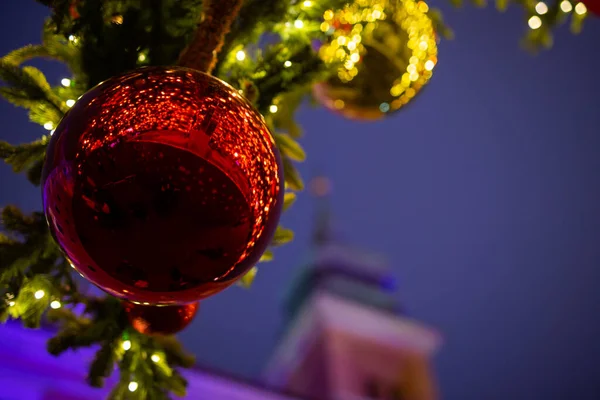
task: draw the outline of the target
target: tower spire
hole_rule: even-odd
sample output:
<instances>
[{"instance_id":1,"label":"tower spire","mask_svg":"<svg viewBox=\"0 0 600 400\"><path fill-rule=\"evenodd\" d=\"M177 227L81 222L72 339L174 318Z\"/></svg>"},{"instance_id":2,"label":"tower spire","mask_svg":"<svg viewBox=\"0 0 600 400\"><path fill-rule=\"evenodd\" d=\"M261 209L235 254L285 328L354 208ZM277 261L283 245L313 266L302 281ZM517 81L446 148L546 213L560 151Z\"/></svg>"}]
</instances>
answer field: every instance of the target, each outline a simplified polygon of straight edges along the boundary
<instances>
[{"instance_id":1,"label":"tower spire","mask_svg":"<svg viewBox=\"0 0 600 400\"><path fill-rule=\"evenodd\" d=\"M330 202L331 184L328 178L322 175L318 175L310 181L310 191L312 195L316 200L316 211L313 236L312 241L314 246L319 247L333 240L333 233L331 207Z\"/></svg>"}]
</instances>

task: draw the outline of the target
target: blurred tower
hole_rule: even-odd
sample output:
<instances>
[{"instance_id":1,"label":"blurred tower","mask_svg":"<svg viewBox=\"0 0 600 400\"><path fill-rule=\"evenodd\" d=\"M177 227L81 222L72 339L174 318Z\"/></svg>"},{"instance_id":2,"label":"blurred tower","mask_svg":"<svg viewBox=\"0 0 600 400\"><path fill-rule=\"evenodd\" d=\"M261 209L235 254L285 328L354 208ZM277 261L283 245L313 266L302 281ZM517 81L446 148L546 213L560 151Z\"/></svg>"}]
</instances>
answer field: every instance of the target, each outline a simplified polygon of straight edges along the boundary
<instances>
[{"instance_id":1,"label":"blurred tower","mask_svg":"<svg viewBox=\"0 0 600 400\"><path fill-rule=\"evenodd\" d=\"M313 248L309 263L295 280L285 305L286 321L285 332L268 365L264 377L268 385L315 400L361 400L374 399L397 400L434 400L438 398L435 382L429 366L429 359L439 346L440 338L436 332L411 319L401 316L395 297L395 281L384 260L377 256L340 243L334 239L328 208L329 181L320 176L311 182L311 190L318 198L318 215L313 240Z\"/></svg>"}]
</instances>

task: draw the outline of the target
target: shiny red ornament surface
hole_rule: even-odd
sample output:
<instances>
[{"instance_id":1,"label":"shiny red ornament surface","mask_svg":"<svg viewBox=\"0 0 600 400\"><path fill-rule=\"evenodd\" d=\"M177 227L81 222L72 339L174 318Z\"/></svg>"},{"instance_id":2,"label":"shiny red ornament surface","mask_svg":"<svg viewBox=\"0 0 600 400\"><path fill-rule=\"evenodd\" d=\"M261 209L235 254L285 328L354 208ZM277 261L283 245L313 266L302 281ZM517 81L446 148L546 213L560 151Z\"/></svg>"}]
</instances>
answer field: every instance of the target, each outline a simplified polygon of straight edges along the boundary
<instances>
[{"instance_id":1,"label":"shiny red ornament surface","mask_svg":"<svg viewBox=\"0 0 600 400\"><path fill-rule=\"evenodd\" d=\"M125 303L125 311L129 321L133 328L142 334L151 335L157 334L166 335L171 335L179 332L187 327L191 322L197 313L199 306L199 301L192 304L168 306L161 306L139 305L131 303Z\"/></svg>"},{"instance_id":2,"label":"shiny red ornament surface","mask_svg":"<svg viewBox=\"0 0 600 400\"><path fill-rule=\"evenodd\" d=\"M183 68L152 67L140 69L106 81L89 91L76 103L59 124L49 144L42 177L43 207L52 234L77 271L93 283L114 296L136 302L155 304L184 304L193 302L218 292L234 283L256 264L270 242L277 226L283 200L283 177L279 154L263 118L234 88L209 75Z\"/></svg>"}]
</instances>

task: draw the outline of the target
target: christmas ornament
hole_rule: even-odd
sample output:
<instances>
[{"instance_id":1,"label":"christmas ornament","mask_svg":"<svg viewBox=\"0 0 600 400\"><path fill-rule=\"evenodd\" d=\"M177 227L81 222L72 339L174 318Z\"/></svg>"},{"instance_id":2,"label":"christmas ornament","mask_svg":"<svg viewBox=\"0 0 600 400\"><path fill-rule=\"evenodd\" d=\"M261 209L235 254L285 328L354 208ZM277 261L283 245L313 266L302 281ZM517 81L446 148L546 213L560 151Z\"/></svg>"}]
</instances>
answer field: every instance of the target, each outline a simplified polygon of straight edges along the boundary
<instances>
[{"instance_id":1,"label":"christmas ornament","mask_svg":"<svg viewBox=\"0 0 600 400\"><path fill-rule=\"evenodd\" d=\"M140 69L108 80L84 94L63 118L50 141L42 178L43 204L51 233L76 270L93 283L114 296L136 302L155 304L183 304L193 302L222 290L236 281L255 265L270 242L277 226L283 200L283 182L280 158L271 135L262 117L234 88L209 75L183 68L152 67Z\"/></svg>"},{"instance_id":2,"label":"christmas ornament","mask_svg":"<svg viewBox=\"0 0 600 400\"><path fill-rule=\"evenodd\" d=\"M124 308L130 323L134 329L143 334L150 335L154 334L171 335L176 333L186 328L191 322L195 316L199 306L198 302L183 305L165 306L139 305L127 302Z\"/></svg>"},{"instance_id":3,"label":"christmas ornament","mask_svg":"<svg viewBox=\"0 0 600 400\"><path fill-rule=\"evenodd\" d=\"M398 110L411 101L432 76L432 71L437 62L437 52L436 37L431 19L427 16L428 6L423 1L405 0L358 0L337 11L328 10L324 14L324 20L320 28L330 36L329 41L320 47L319 54L325 63L338 65L337 74L327 81L314 86L313 92L318 101L327 107L353 119L372 120L380 118L387 114Z\"/></svg>"},{"instance_id":4,"label":"christmas ornament","mask_svg":"<svg viewBox=\"0 0 600 400\"><path fill-rule=\"evenodd\" d=\"M79 1L80 0L74 0L76 1L72 1L69 7L69 12L72 19L75 20L81 17L77 9Z\"/></svg>"},{"instance_id":5,"label":"christmas ornament","mask_svg":"<svg viewBox=\"0 0 600 400\"><path fill-rule=\"evenodd\" d=\"M581 2L585 5L585 7L586 11L596 16L600 16L600 0L585 0Z\"/></svg>"}]
</instances>

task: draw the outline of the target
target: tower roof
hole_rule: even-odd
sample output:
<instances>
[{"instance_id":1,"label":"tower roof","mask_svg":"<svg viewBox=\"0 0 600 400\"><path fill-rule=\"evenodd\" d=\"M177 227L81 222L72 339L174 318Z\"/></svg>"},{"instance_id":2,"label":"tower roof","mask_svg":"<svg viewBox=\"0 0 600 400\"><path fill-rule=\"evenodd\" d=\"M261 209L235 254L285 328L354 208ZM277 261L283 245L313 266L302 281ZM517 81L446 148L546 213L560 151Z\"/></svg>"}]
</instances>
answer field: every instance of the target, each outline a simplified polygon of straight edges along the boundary
<instances>
[{"instance_id":1,"label":"tower roof","mask_svg":"<svg viewBox=\"0 0 600 400\"><path fill-rule=\"evenodd\" d=\"M327 177L319 176L310 181L310 190L316 201L314 228L312 238L312 246L309 252L308 259L293 282L285 304L287 320L291 320L308 298L317 291L329 292L353 301L372 306L390 312L395 312L399 310L395 296L395 279L384 258L380 255L360 249L355 246L343 242L335 232L331 211L330 202L331 185Z\"/></svg>"}]
</instances>

